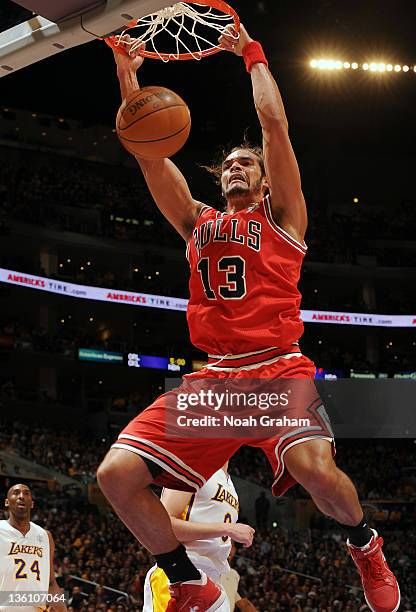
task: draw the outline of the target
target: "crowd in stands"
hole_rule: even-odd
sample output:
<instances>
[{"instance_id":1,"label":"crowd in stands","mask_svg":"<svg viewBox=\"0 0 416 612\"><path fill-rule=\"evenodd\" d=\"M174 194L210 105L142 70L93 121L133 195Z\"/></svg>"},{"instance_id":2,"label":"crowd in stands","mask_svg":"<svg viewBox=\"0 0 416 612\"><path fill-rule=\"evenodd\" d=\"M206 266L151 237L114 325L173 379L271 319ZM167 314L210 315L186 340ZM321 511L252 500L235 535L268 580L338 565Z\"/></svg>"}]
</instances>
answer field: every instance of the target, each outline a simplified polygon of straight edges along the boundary
<instances>
[{"instance_id":1,"label":"crowd in stands","mask_svg":"<svg viewBox=\"0 0 416 612\"><path fill-rule=\"evenodd\" d=\"M28 223L45 226L51 229L73 232L122 240L139 240L147 242L157 240L159 244L176 242L181 245L181 238L176 238L175 233L157 211L138 171L128 171L120 168L116 177L114 169L109 175L108 168L95 164L88 164L80 161L56 158L52 161L33 167L28 174L26 164L22 162L3 162L0 169L0 207L7 216Z\"/></svg>"},{"instance_id":2,"label":"crowd in stands","mask_svg":"<svg viewBox=\"0 0 416 612\"><path fill-rule=\"evenodd\" d=\"M416 479L415 444L412 440L393 439L389 440L364 440L352 439L350 440L337 440L336 447L336 461L338 466L353 478L358 492L361 499L399 499L403 501L416 501ZM272 476L267 458L261 453L254 452L250 447L243 447L232 459L230 465L230 471L241 477L266 487L271 486ZM288 494L294 497L305 496L303 489L298 486Z\"/></svg>"},{"instance_id":3,"label":"crowd in stands","mask_svg":"<svg viewBox=\"0 0 416 612\"><path fill-rule=\"evenodd\" d=\"M59 584L69 593L69 612L137 612L142 609L144 577L148 569L153 563L151 556L138 544L120 521L110 511L100 512L82 496L57 488L52 492L40 484L33 484L35 507L31 520L51 530L55 541L55 570ZM367 612L358 574L346 550L344 536L334 523L317 513L309 530L289 532L269 524L266 529L257 530L252 548L239 547L232 563L241 576L239 588L240 595L249 598L259 612ZM415 504L402 505L399 522L393 517L379 527L385 540L384 551L399 580L402 596L402 611L411 612L416 602L416 588L413 577L416 561ZM378 451L365 453L358 451L350 468L355 464L355 469L351 475L355 481L365 461L372 463L376 483L383 481L387 462L381 463L383 458L391 462L392 454L387 447L384 452L380 447ZM233 463L231 474L237 474L237 465L248 467L246 455L242 454ZM36 435L44 435L44 443L50 441L42 426ZM65 451L68 438L57 433ZM411 458L403 453L400 458L405 462ZM240 516L241 521L247 520L244 516Z\"/></svg>"},{"instance_id":4,"label":"crowd in stands","mask_svg":"<svg viewBox=\"0 0 416 612\"><path fill-rule=\"evenodd\" d=\"M415 443L411 440L394 439L386 440L351 440L337 440L337 463L341 469L352 475L360 497L364 499L396 499L404 501L416 501L416 480ZM88 481L94 478L97 467L111 443L111 437L98 437L90 432L81 433L71 428L59 429L43 425L19 421L1 420L0 443L5 447L12 448L36 463L54 468L72 478ZM266 458L264 454L249 447L243 447L232 459L230 465L230 473L266 487L271 487L273 476ZM298 497L303 495L301 487L296 487L291 495Z\"/></svg>"},{"instance_id":5,"label":"crowd in stands","mask_svg":"<svg viewBox=\"0 0 416 612\"><path fill-rule=\"evenodd\" d=\"M82 435L70 429L58 429L22 421L1 421L0 445L6 448L12 449L21 455L37 464L49 467L69 477L85 483L94 480L98 463L108 449L109 444L107 440L93 436L89 438L88 434Z\"/></svg>"},{"instance_id":6,"label":"crowd in stands","mask_svg":"<svg viewBox=\"0 0 416 612\"><path fill-rule=\"evenodd\" d=\"M106 167L102 165L57 156L39 159L28 174L26 162L7 159L7 151L0 151L5 160L0 166L0 215L49 228L111 238L182 246L182 241L158 212L139 172L133 169ZM413 241L414 237L412 230L416 220L416 209L414 202L406 201L392 209L356 206L353 213L323 212L319 205L311 205L310 222L307 238L309 249L308 260L313 261L360 264L362 256L373 258L380 266L416 266L416 249L399 249L394 245L378 245L377 240Z\"/></svg>"},{"instance_id":7,"label":"crowd in stands","mask_svg":"<svg viewBox=\"0 0 416 612\"><path fill-rule=\"evenodd\" d=\"M331 612L338 611L359 612L368 609L364 601L359 578L348 555L340 532L335 531L332 523L322 530L312 530L307 533L287 533L282 530L276 530L257 534L252 547L239 550L236 567L241 575L241 589L257 607L259 611L322 612ZM415 561L415 554L416 533L410 533L408 541L405 532L383 532L385 539L384 551L391 567L395 567L401 587L402 597L402 610L413 610L415 590L412 574Z\"/></svg>"}]
</instances>

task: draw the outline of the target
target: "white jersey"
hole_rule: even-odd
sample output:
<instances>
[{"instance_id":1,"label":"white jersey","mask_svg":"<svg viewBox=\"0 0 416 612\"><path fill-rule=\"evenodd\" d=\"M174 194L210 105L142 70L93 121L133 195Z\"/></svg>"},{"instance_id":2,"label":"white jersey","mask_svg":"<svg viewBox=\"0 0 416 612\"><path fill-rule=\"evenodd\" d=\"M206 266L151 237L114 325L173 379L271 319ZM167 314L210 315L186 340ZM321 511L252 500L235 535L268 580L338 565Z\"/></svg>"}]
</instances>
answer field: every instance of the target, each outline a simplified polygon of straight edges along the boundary
<instances>
[{"instance_id":1,"label":"white jersey","mask_svg":"<svg viewBox=\"0 0 416 612\"><path fill-rule=\"evenodd\" d=\"M197 493L193 494L188 505L181 516L182 520L203 523L236 523L238 519L239 506L238 497L230 476L221 469L215 473ZM190 542L185 544L188 555L195 566L219 585L220 576L230 570L227 559L231 549L231 542L229 537L214 537L209 539ZM144 601L143 612L152 612L166 610L170 597L168 589L168 580L166 574L156 565L147 572L144 588ZM231 612L227 598L216 612Z\"/></svg>"},{"instance_id":2,"label":"white jersey","mask_svg":"<svg viewBox=\"0 0 416 612\"><path fill-rule=\"evenodd\" d=\"M183 520L199 523L236 523L238 519L239 507L238 496L230 476L220 469L192 496L189 504L182 516ZM213 572L220 575L229 571L228 557L231 549L231 542L229 537L216 537L202 540L196 540L185 544L188 555L197 567L211 577Z\"/></svg>"},{"instance_id":3,"label":"white jersey","mask_svg":"<svg viewBox=\"0 0 416 612\"><path fill-rule=\"evenodd\" d=\"M0 520L0 592L27 593L41 592L47 593L49 589L50 571L50 548L48 534L43 528L31 522L29 531L24 535L18 530L11 526L7 520ZM16 612L22 611L27 612L36 611L44 609L43 605L15 606L0 605L0 610L6 610Z\"/></svg>"}]
</instances>

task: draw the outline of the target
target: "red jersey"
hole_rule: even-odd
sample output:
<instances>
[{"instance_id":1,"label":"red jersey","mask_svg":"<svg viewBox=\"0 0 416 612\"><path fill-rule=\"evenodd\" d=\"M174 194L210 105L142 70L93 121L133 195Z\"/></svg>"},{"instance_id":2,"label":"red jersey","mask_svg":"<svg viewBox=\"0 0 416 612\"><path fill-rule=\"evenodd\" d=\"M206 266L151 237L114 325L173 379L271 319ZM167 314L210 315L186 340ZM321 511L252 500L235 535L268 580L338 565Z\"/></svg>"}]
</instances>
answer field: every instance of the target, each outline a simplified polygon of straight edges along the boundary
<instances>
[{"instance_id":1,"label":"red jersey","mask_svg":"<svg viewBox=\"0 0 416 612\"><path fill-rule=\"evenodd\" d=\"M208 206L203 206L187 248L187 255L190 266L190 297L187 314L191 340L195 346L209 354L220 355L237 354L275 347L284 348L299 340L303 333L303 324L300 318L301 295L297 288L301 267L306 250L306 245L295 240L273 220L269 196L261 202L233 214L223 213Z\"/></svg>"}]
</instances>

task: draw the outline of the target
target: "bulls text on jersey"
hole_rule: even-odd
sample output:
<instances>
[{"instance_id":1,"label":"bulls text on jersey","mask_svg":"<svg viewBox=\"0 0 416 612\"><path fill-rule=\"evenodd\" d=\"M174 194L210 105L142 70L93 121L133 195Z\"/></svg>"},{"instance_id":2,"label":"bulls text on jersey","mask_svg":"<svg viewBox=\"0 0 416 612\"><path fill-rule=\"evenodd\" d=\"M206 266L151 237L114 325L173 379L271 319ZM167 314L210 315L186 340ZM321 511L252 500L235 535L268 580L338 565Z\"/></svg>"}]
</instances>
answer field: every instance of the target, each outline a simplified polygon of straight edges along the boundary
<instances>
[{"instance_id":1,"label":"bulls text on jersey","mask_svg":"<svg viewBox=\"0 0 416 612\"><path fill-rule=\"evenodd\" d=\"M232 218L225 232L222 226L226 217L221 216L215 220L209 220L200 224L193 232L194 243L198 253L200 255L204 248L210 243L222 242L235 243L245 245L254 251L259 252L261 247L261 235L262 223L256 220L249 220L244 230L241 230L242 223L236 218Z\"/></svg>"}]
</instances>

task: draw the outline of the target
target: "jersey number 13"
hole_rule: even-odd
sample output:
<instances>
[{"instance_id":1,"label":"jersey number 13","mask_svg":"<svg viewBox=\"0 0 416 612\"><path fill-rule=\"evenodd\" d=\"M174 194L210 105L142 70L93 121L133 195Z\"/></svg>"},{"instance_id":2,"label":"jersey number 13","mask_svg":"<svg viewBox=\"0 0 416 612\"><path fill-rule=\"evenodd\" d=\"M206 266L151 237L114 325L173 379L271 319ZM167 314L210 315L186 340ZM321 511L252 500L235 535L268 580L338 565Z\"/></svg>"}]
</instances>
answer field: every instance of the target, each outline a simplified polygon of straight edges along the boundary
<instances>
[{"instance_id":1,"label":"jersey number 13","mask_svg":"<svg viewBox=\"0 0 416 612\"><path fill-rule=\"evenodd\" d=\"M226 284L217 286L214 290L211 284L210 279L210 261L208 257L203 258L199 260L197 268L201 275L202 282L206 296L209 300L214 300L220 297L224 299L242 299L246 294L245 265L245 260L239 256L223 256L217 263L217 272L226 272Z\"/></svg>"}]
</instances>

